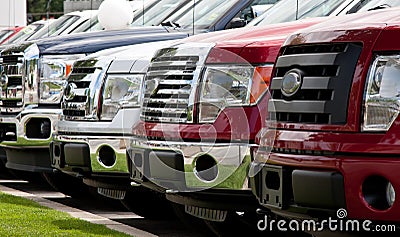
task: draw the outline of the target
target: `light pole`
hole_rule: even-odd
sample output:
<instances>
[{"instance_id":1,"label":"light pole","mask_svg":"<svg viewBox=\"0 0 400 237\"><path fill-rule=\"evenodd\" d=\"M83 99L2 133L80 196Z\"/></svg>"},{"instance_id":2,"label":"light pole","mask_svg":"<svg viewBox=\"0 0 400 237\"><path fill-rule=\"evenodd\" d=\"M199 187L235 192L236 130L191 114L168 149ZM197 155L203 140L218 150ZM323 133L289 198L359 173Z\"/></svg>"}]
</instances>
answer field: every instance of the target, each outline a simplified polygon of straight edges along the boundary
<instances>
[{"instance_id":1,"label":"light pole","mask_svg":"<svg viewBox=\"0 0 400 237\"><path fill-rule=\"evenodd\" d=\"M47 21L49 18L49 16L50 4L52 0L48 0L46 10L46 15Z\"/></svg>"}]
</instances>

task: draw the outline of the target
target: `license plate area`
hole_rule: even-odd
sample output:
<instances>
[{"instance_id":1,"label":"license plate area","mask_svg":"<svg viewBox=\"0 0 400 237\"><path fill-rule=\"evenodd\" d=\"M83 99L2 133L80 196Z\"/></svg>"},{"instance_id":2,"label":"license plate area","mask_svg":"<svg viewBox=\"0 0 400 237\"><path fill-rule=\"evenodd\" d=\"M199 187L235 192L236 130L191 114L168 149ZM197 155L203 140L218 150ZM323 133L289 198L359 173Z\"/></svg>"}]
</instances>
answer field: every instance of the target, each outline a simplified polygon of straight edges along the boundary
<instances>
[{"instance_id":1,"label":"license plate area","mask_svg":"<svg viewBox=\"0 0 400 237\"><path fill-rule=\"evenodd\" d=\"M260 202L266 206L281 209L286 208L290 200L290 192L291 188L290 175L289 171L284 169L283 167L270 165L265 165L262 170L261 180L262 186L260 198Z\"/></svg>"},{"instance_id":2,"label":"license plate area","mask_svg":"<svg viewBox=\"0 0 400 237\"><path fill-rule=\"evenodd\" d=\"M52 142L50 145L50 149L51 161L52 167L55 168L60 169L65 167L65 160L63 154L64 153L63 150L62 144L58 142Z\"/></svg>"},{"instance_id":3,"label":"license plate area","mask_svg":"<svg viewBox=\"0 0 400 237\"><path fill-rule=\"evenodd\" d=\"M144 177L143 179L144 173L144 164L145 150L139 149L132 149L127 151L128 163L128 167L131 179L137 182L143 183Z\"/></svg>"}]
</instances>

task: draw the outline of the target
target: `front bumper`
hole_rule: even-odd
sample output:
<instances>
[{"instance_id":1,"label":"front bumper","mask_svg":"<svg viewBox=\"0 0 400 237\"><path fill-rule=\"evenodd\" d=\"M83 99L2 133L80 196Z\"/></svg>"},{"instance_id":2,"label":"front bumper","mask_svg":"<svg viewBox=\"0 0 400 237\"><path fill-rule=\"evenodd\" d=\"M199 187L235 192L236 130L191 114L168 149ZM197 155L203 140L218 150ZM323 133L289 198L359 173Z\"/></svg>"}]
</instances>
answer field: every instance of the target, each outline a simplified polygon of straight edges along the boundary
<instances>
[{"instance_id":1,"label":"front bumper","mask_svg":"<svg viewBox=\"0 0 400 237\"><path fill-rule=\"evenodd\" d=\"M379 221L400 222L400 200L396 199L391 207L379 208L378 204L385 194L379 191L384 184L379 182L382 178L389 181L397 192L400 185L400 180L398 174L400 163L398 159L377 155L373 157L347 154L340 155L314 155L277 153L271 152L267 164L253 162L251 170L257 174L251 179L253 192L261 205L282 215L297 218L319 218L329 216L336 217L336 212L343 207L347 210L347 218ZM375 184L372 180L378 180Z\"/></svg>"},{"instance_id":2,"label":"front bumper","mask_svg":"<svg viewBox=\"0 0 400 237\"><path fill-rule=\"evenodd\" d=\"M34 108L32 109L28 109L15 116L10 116L2 117L0 124L0 128L4 131L2 134L0 146L6 151L7 157L6 167L8 168L33 172L53 172L51 165L48 149L52 134L56 123L61 113L61 109L48 109Z\"/></svg>"},{"instance_id":3,"label":"front bumper","mask_svg":"<svg viewBox=\"0 0 400 237\"><path fill-rule=\"evenodd\" d=\"M251 145L236 143L208 143L204 142L200 143L157 141L140 140L132 137L127 152L129 157L130 175L133 180L140 183L145 183L157 191L184 192L198 191L207 189L236 190L250 190L248 186L247 173L251 158ZM212 162L216 162L213 167Z\"/></svg>"},{"instance_id":4,"label":"front bumper","mask_svg":"<svg viewBox=\"0 0 400 237\"><path fill-rule=\"evenodd\" d=\"M63 172L75 176L83 177L85 183L91 186L105 188L121 189L125 190L130 186L130 182L126 158L125 142L123 136L100 136L68 135L61 135L55 134L50 147L51 158L53 167ZM109 153L102 154L106 148Z\"/></svg>"}]
</instances>

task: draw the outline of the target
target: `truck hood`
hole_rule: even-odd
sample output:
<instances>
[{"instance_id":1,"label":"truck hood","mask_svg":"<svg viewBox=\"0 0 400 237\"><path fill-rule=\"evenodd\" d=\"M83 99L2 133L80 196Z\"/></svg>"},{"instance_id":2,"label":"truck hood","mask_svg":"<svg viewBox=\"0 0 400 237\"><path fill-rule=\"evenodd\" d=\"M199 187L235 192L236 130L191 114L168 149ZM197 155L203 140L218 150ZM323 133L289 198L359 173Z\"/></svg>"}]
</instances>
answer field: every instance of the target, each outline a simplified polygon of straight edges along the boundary
<instances>
[{"instance_id":1,"label":"truck hood","mask_svg":"<svg viewBox=\"0 0 400 237\"><path fill-rule=\"evenodd\" d=\"M146 72L147 67L156 50L176 43L176 40L167 40L165 41L160 41L126 46L102 50L93 54L86 56L78 61L89 61L95 59L99 62L112 62L108 69L108 73L142 73Z\"/></svg>"},{"instance_id":2,"label":"truck hood","mask_svg":"<svg viewBox=\"0 0 400 237\"><path fill-rule=\"evenodd\" d=\"M32 41L6 47L2 52L13 51L23 51L32 44L35 43L39 49L41 54L67 54L84 53L88 54L107 48L134 44L160 40L164 40L188 37L188 34L184 33L172 32L169 28L158 26L152 27L137 27L125 30L118 30L78 33L69 35L53 37Z\"/></svg>"},{"instance_id":3,"label":"truck hood","mask_svg":"<svg viewBox=\"0 0 400 237\"><path fill-rule=\"evenodd\" d=\"M178 33L152 33L150 34L129 35L123 36L113 36L98 38L92 38L81 40L69 42L57 45L53 45L47 48L39 47L41 54L69 54L82 53L89 54L105 49L110 48L130 45L150 42L168 40L180 39L188 37L188 34Z\"/></svg>"},{"instance_id":4,"label":"truck hood","mask_svg":"<svg viewBox=\"0 0 400 237\"><path fill-rule=\"evenodd\" d=\"M325 19L323 18L312 18L308 19L291 22L281 23L277 24L273 24L266 26L259 26L247 27L235 29L213 32L192 36L188 38L181 41L183 43L195 42L198 43L216 43L217 47L230 46L243 47L249 44L257 42L266 41L274 38L278 38L280 39L286 37L290 33L292 33L299 29L302 29L309 26L319 23Z\"/></svg>"},{"instance_id":5,"label":"truck hood","mask_svg":"<svg viewBox=\"0 0 400 237\"><path fill-rule=\"evenodd\" d=\"M219 32L214 32L190 37L181 41L183 43L189 43L193 42L200 43L216 43L213 49L210 53L207 59L207 63L234 63L242 60L254 64L262 64L275 62L280 47L283 43L287 36L299 30L321 22L327 18L311 18L309 19L277 24L273 24L266 26L256 26L230 30ZM238 56L232 57L232 53ZM223 56L224 52L226 52L226 57Z\"/></svg>"},{"instance_id":6,"label":"truck hood","mask_svg":"<svg viewBox=\"0 0 400 237\"><path fill-rule=\"evenodd\" d=\"M400 7L387 9L371 11L369 12L350 14L336 17L302 30L297 33L290 36L285 43L285 45L319 42L330 42L345 36L349 36L349 32L363 31L369 29L382 30L389 26L398 26L400 22L400 13L399 15Z\"/></svg>"}]
</instances>

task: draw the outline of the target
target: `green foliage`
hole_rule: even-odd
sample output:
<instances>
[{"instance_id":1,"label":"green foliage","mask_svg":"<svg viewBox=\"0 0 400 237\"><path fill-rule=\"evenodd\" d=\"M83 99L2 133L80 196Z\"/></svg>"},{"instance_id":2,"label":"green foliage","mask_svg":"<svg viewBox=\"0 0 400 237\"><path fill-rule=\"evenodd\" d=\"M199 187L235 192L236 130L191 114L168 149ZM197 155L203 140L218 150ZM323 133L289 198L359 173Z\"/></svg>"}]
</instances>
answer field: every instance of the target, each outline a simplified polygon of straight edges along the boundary
<instances>
[{"instance_id":1,"label":"green foliage","mask_svg":"<svg viewBox=\"0 0 400 237\"><path fill-rule=\"evenodd\" d=\"M32 201L22 198L0 193L0 236L85 236L128 236L126 235L109 229L102 225L92 224L91 223L74 218L65 213L44 207Z\"/></svg>"},{"instance_id":2,"label":"green foliage","mask_svg":"<svg viewBox=\"0 0 400 237\"><path fill-rule=\"evenodd\" d=\"M30 13L33 17L33 21L39 20L45 17L46 17L48 0L27 0L27 8L28 16ZM60 16L63 11L63 4L64 0L51 0L49 11L50 12L49 16L52 17L56 18Z\"/></svg>"}]
</instances>

